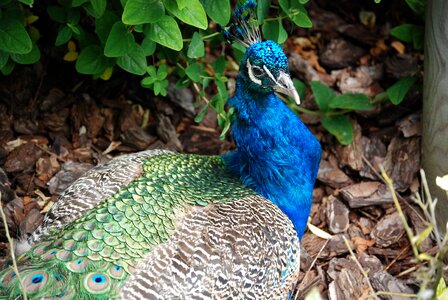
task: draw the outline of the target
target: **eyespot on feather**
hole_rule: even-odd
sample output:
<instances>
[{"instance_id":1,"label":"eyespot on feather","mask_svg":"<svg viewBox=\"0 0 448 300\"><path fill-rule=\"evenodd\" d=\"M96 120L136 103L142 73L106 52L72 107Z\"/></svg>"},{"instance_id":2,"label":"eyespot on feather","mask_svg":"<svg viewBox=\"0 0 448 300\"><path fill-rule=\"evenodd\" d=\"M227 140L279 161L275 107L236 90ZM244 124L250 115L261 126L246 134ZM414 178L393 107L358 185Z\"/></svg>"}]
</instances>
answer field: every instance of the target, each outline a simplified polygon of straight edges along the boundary
<instances>
[{"instance_id":1,"label":"eyespot on feather","mask_svg":"<svg viewBox=\"0 0 448 300\"><path fill-rule=\"evenodd\" d=\"M28 292L33 292L31 293L37 292L44 288L48 281L49 275L47 272L38 270L40 271L35 271L30 273L26 275L23 281L25 288Z\"/></svg>"},{"instance_id":2,"label":"eyespot on feather","mask_svg":"<svg viewBox=\"0 0 448 300\"><path fill-rule=\"evenodd\" d=\"M13 270L10 271L4 275L5 276L1 279L1 283L0 287L5 287L9 285L10 283L14 282L15 278L16 278L16 274Z\"/></svg>"},{"instance_id":3,"label":"eyespot on feather","mask_svg":"<svg viewBox=\"0 0 448 300\"><path fill-rule=\"evenodd\" d=\"M53 259L56 255L58 251L58 249L56 249L52 248L54 249L50 249L41 256L42 260L48 260Z\"/></svg>"},{"instance_id":4,"label":"eyespot on feather","mask_svg":"<svg viewBox=\"0 0 448 300\"><path fill-rule=\"evenodd\" d=\"M66 261L71 260L72 256L72 253L70 251L64 250L59 250L57 254L56 255L57 258L62 261Z\"/></svg>"},{"instance_id":5,"label":"eyespot on feather","mask_svg":"<svg viewBox=\"0 0 448 300\"><path fill-rule=\"evenodd\" d=\"M37 246L36 247L33 251L33 254L36 255L41 255L47 250L49 243L43 243L45 244L41 244Z\"/></svg>"},{"instance_id":6,"label":"eyespot on feather","mask_svg":"<svg viewBox=\"0 0 448 300\"><path fill-rule=\"evenodd\" d=\"M81 259L74 260L66 263L67 268L71 271L77 273L82 273L86 271L87 263L86 259L80 258Z\"/></svg>"},{"instance_id":7,"label":"eyespot on feather","mask_svg":"<svg viewBox=\"0 0 448 300\"><path fill-rule=\"evenodd\" d=\"M111 286L111 279L106 274L93 272L95 273L90 273L86 275L84 282L84 286L86 290L93 294L100 294L105 293L109 291Z\"/></svg>"},{"instance_id":8,"label":"eyespot on feather","mask_svg":"<svg viewBox=\"0 0 448 300\"><path fill-rule=\"evenodd\" d=\"M117 279L122 279L124 278L126 274L124 268L120 266L116 265L109 268L108 273L110 276L111 277Z\"/></svg>"}]
</instances>

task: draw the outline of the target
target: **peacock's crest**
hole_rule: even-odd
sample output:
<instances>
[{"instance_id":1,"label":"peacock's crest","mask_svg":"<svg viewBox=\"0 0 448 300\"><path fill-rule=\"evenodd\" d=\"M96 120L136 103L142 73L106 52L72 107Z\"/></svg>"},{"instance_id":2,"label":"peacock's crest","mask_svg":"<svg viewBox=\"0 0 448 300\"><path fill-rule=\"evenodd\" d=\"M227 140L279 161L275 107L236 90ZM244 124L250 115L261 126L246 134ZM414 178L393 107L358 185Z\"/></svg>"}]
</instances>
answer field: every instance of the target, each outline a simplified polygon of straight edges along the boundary
<instances>
[{"instance_id":1,"label":"peacock's crest","mask_svg":"<svg viewBox=\"0 0 448 300\"><path fill-rule=\"evenodd\" d=\"M227 42L232 43L235 41L240 43L246 47L246 48L255 43L261 42L261 35L258 22L256 18L256 11L255 13L256 2L252 0L247 0L249 1L244 2L241 6L237 7L232 15L232 19L231 22L227 28L223 28L219 27L218 28L222 33Z\"/></svg>"}]
</instances>

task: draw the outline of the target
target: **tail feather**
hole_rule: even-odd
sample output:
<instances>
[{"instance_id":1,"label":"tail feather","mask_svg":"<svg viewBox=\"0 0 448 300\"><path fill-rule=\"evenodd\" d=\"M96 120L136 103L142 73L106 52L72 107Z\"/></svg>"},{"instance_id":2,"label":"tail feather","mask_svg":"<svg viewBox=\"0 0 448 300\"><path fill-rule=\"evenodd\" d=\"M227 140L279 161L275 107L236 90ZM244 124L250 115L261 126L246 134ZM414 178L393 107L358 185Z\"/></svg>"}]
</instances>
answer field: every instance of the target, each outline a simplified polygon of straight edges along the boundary
<instances>
[{"instance_id":1,"label":"tail feather","mask_svg":"<svg viewBox=\"0 0 448 300\"><path fill-rule=\"evenodd\" d=\"M109 299L118 293L123 281L128 275L127 267L116 265L112 262L104 261L95 261L85 258L77 258L73 260L67 256L68 251L64 249L46 248L46 247L55 245L43 244L34 247L23 255L18 259L19 269L19 273L22 279L26 293L30 299ZM21 299L22 295L22 290L17 275L13 269L10 267L0 272L0 299Z\"/></svg>"}]
</instances>

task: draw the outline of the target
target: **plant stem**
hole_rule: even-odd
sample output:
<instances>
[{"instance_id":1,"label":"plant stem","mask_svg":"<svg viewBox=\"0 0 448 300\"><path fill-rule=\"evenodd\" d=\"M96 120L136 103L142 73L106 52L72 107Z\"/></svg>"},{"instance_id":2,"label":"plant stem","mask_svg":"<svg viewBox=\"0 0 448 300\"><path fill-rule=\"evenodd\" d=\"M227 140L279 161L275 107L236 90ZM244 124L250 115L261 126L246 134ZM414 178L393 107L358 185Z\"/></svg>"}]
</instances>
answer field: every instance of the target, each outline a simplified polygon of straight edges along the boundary
<instances>
[{"instance_id":1,"label":"plant stem","mask_svg":"<svg viewBox=\"0 0 448 300\"><path fill-rule=\"evenodd\" d=\"M380 300L372 286L370 282L370 280L367 273L363 268L353 251L348 241L344 235L343 238L343 239L346 246L351 256L355 262L362 274L364 276L368 286L372 294L372 297L377 300Z\"/></svg>"},{"instance_id":2,"label":"plant stem","mask_svg":"<svg viewBox=\"0 0 448 300\"><path fill-rule=\"evenodd\" d=\"M0 214L2 218L5 231L8 242L10 246L10 252L13 265L13 269L17 276L18 281L22 291L22 296L24 300L28 300L27 295L25 287L22 279L19 273L19 272L15 256L14 249L13 240L10 235L9 230L6 219L5 213L4 213L2 204L1 199L1 191L0 194Z\"/></svg>"},{"instance_id":3,"label":"plant stem","mask_svg":"<svg viewBox=\"0 0 448 300\"><path fill-rule=\"evenodd\" d=\"M208 35L203 36L202 39L203 40L208 40L216 36L218 36L222 33L218 32L213 32L215 33L212 33ZM183 39L183 42L191 42L192 38L185 38L187 39Z\"/></svg>"},{"instance_id":4,"label":"plant stem","mask_svg":"<svg viewBox=\"0 0 448 300\"><path fill-rule=\"evenodd\" d=\"M385 171L383 167L381 165L381 174L385 181L390 191L391 191L393 200L401 220L409 239L411 242L413 253L416 258L418 258L419 254L417 248L412 241L414 240L414 235L411 228L409 226L400 204L397 197L392 181Z\"/></svg>"}]
</instances>

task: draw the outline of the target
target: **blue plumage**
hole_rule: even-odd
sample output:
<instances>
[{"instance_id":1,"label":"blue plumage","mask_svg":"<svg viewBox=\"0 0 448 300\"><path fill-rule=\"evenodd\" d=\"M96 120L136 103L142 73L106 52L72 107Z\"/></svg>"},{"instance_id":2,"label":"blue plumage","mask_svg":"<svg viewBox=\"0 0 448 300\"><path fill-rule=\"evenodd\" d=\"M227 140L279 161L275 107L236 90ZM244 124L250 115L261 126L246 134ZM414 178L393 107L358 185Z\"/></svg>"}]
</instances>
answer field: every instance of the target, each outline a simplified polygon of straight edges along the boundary
<instances>
[{"instance_id":1,"label":"blue plumage","mask_svg":"<svg viewBox=\"0 0 448 300\"><path fill-rule=\"evenodd\" d=\"M232 21L227 29L221 28L218 24L218 30L221 31L225 39L230 43L237 41L247 47L251 44L261 41L261 37L259 29L258 23L255 17L255 12L256 2L252 0L248 0L243 4L235 9L234 13L232 15Z\"/></svg>"},{"instance_id":2,"label":"blue plumage","mask_svg":"<svg viewBox=\"0 0 448 300\"><path fill-rule=\"evenodd\" d=\"M299 236L303 236L311 205L313 188L321 156L321 147L317 140L300 120L275 94L276 79L282 76L289 79L287 58L278 44L272 41L266 41L253 44L247 50L240 66L240 70L237 80L235 95L229 100L228 104L235 108L235 117L232 123L232 132L238 148L235 152L229 153L223 157L228 167L241 178L243 182L274 203L291 219ZM250 68L265 71L261 76L250 74Z\"/></svg>"}]
</instances>

